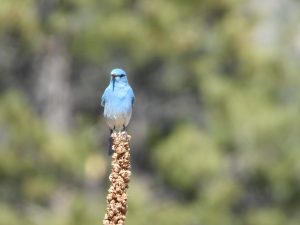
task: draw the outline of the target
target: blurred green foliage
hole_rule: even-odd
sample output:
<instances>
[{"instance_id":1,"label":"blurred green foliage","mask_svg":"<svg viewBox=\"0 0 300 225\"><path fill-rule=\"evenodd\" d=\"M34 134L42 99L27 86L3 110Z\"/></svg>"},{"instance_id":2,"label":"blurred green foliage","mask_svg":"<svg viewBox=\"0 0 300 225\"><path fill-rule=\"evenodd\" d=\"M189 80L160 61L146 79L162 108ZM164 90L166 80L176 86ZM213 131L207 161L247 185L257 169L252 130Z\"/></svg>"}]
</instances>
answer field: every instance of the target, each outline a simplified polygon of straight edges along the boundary
<instances>
[{"instance_id":1,"label":"blurred green foliage","mask_svg":"<svg viewBox=\"0 0 300 225\"><path fill-rule=\"evenodd\" d=\"M83 99L74 111L78 112L79 117L68 132L52 130L34 109L38 108L30 99L31 90L28 84L34 83L33 76L27 75L34 71L33 61L40 56L49 37L55 36L62 40L70 57L74 75L84 69L91 71L99 66L105 70L121 62L131 73L130 79L136 88L138 99L133 119L141 117L140 123L148 122L149 130L140 150L133 149L133 154L140 155L136 159L146 163L148 167L134 166L133 180L129 189L129 207L127 224L136 225L144 224L267 225L298 225L300 220L300 140L300 98L299 53L296 49L299 36L295 30L300 19L300 10L289 20L290 8L283 8L283 21L277 21L277 16L268 20L268 11L261 11L259 4L236 0L170 1L66 0L49 1L43 0L2 0L0 6L0 180L0 225L58 225L101 224L104 213L108 161L99 145L99 136L103 135L95 126L95 110L99 114L97 96L91 101ZM271 20L266 28L276 25L279 32L269 44L255 38L258 28ZM196 102L179 101L180 96L187 96ZM151 108L156 108L163 117L154 117ZM88 112L82 105L87 102L93 106ZM86 92L75 88L77 92L73 100ZM133 134L133 142L137 142L139 130ZM141 107L148 100L156 105ZM167 102L177 98L178 102L169 106ZM138 111L149 111L143 118ZM295 8L299 7L299 2L291 1ZM79 83L89 79L87 74ZM91 87L94 81L85 86ZM90 90L92 95L98 91Z\"/></svg>"},{"instance_id":2,"label":"blurred green foliage","mask_svg":"<svg viewBox=\"0 0 300 225\"><path fill-rule=\"evenodd\" d=\"M175 129L171 137L166 138L155 150L154 155L153 163L157 166L160 171L161 175L165 177L172 186L177 188L182 192L192 193L198 189L198 183L212 178L221 167L221 158L220 151L218 151L211 140L195 128L187 126L181 126Z\"/></svg>"}]
</instances>

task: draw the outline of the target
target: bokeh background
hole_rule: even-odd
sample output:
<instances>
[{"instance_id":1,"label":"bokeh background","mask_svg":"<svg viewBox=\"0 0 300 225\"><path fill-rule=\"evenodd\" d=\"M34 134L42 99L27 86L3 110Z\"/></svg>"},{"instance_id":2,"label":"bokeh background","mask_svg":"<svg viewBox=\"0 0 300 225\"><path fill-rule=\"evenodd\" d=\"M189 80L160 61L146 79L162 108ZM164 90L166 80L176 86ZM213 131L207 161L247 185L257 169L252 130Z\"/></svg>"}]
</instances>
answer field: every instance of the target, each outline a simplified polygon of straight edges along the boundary
<instances>
[{"instance_id":1,"label":"bokeh background","mask_svg":"<svg viewBox=\"0 0 300 225\"><path fill-rule=\"evenodd\" d=\"M126 224L135 225L165 224L183 225L298 225L300 220L300 74L300 2L296 0L200 0L173 1L150 0L0 0L0 225L101 225L106 206L105 201L111 159L106 155L109 132L103 120L99 100L109 80L111 68L120 67L126 70L137 99L129 129L131 136L133 175L129 190L129 209Z\"/></svg>"}]
</instances>

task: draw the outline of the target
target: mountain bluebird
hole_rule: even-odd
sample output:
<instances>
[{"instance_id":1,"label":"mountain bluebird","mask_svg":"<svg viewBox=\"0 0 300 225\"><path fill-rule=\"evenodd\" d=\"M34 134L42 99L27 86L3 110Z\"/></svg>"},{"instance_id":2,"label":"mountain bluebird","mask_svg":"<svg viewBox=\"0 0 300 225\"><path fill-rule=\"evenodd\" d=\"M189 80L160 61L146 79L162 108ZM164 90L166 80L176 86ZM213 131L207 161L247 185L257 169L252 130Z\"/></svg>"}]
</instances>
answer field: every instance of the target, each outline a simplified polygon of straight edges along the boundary
<instances>
[{"instance_id":1,"label":"mountain bluebird","mask_svg":"<svg viewBox=\"0 0 300 225\"><path fill-rule=\"evenodd\" d=\"M101 99L101 104L104 108L104 115L106 122L108 124L111 134L115 130L125 130L130 120L132 112L132 107L135 101L135 97L133 91L128 82L126 72L121 69L113 69L111 72L111 78L110 82L108 86L105 90L103 95ZM113 154L112 147L112 140L110 137L109 155Z\"/></svg>"}]
</instances>

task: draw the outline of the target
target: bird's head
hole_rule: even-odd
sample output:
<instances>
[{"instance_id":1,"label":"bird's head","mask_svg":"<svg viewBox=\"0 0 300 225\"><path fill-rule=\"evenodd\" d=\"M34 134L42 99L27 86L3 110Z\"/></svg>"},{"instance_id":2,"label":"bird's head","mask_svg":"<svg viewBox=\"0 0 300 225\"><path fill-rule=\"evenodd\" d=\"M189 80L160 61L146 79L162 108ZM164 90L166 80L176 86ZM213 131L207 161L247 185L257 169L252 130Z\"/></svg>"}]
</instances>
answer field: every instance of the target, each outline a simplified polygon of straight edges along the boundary
<instances>
[{"instance_id":1,"label":"bird's head","mask_svg":"<svg viewBox=\"0 0 300 225\"><path fill-rule=\"evenodd\" d=\"M126 83L128 82L126 72L124 70L120 69L113 69L111 72L111 80L113 84L113 88L114 90L115 83L121 83L119 82Z\"/></svg>"}]
</instances>

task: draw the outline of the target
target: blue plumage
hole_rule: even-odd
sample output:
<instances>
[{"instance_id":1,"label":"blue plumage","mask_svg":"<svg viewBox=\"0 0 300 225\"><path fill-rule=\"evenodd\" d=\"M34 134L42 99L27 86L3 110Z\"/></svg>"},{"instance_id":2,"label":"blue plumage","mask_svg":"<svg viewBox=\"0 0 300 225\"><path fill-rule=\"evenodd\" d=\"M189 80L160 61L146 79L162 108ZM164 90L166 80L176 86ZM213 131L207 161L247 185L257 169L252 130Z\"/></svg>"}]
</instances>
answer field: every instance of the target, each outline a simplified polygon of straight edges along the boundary
<instances>
[{"instance_id":1,"label":"blue plumage","mask_svg":"<svg viewBox=\"0 0 300 225\"><path fill-rule=\"evenodd\" d=\"M107 123L111 131L116 130L125 130L130 120L132 112L132 107L135 101L135 97L133 91L128 82L126 72L121 69L115 69L111 71L111 78L110 82L108 86L105 90L103 95L101 99L101 104L104 108L104 116Z\"/></svg>"}]
</instances>

